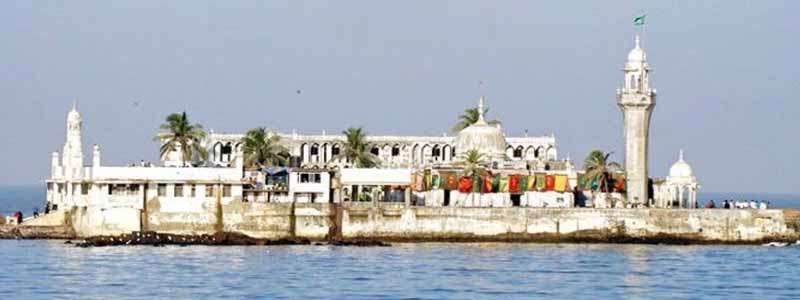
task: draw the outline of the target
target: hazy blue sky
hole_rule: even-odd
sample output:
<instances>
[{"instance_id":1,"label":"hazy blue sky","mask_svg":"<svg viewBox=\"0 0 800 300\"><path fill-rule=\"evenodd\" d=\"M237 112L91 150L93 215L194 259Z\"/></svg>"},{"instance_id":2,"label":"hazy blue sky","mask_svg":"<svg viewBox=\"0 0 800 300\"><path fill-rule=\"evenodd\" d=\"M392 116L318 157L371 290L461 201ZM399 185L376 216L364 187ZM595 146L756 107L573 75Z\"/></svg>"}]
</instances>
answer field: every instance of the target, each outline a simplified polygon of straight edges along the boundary
<instances>
[{"instance_id":1,"label":"hazy blue sky","mask_svg":"<svg viewBox=\"0 0 800 300\"><path fill-rule=\"evenodd\" d=\"M150 139L167 113L186 110L192 119L218 132L239 132L258 126L308 133L337 132L351 125L361 125L374 134L442 135L466 106L474 105L479 94L486 95L491 117L501 119L508 135L556 133L561 155L569 154L578 161L594 148L616 151L615 160L623 161L621 113L615 103L615 90L622 82L621 68L633 43L632 17L646 11L648 24L643 39L653 71L652 84L659 92L651 129L651 176L664 177L682 147L706 191L795 192L798 179L800 114L798 69L799 1L243 1L3 1L0 5L0 138L2 142L0 184L35 184L48 176L51 152L63 146L65 117L71 102L77 100L84 119L85 154L95 142L102 146L105 164L157 159L157 146Z\"/></svg>"}]
</instances>

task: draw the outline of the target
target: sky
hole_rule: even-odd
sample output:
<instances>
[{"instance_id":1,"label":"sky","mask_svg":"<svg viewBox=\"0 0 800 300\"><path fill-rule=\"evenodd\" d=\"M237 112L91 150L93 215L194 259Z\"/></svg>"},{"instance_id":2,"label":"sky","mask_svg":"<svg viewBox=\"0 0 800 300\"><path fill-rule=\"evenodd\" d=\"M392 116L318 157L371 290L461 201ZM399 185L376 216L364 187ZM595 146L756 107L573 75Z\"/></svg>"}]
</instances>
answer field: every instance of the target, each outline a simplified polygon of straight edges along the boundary
<instances>
[{"instance_id":1,"label":"sky","mask_svg":"<svg viewBox=\"0 0 800 300\"><path fill-rule=\"evenodd\" d=\"M682 148L704 191L794 193L800 165L798 130L800 80L798 70L799 1L301 1L3 1L0 6L0 132L2 143L0 185L39 184L49 176L50 154L64 145L66 113L75 100L84 120L83 142L86 164L90 163L91 144L102 146L104 164L123 164L142 160L157 161L158 146L151 140L167 114L186 110L191 120L217 132L239 132L262 126L282 131L314 134L339 132L350 126L363 126L369 134L441 135L454 124L459 113L485 95L490 111L488 117L501 120L508 136L556 134L560 157L568 155L578 163L593 149L615 152L611 159L623 162L622 114L616 104L615 89L622 84L622 67L638 31L652 68L651 85L659 91L650 130L650 177L664 177ZM634 28L632 18L646 13L645 29Z\"/></svg>"}]
</instances>

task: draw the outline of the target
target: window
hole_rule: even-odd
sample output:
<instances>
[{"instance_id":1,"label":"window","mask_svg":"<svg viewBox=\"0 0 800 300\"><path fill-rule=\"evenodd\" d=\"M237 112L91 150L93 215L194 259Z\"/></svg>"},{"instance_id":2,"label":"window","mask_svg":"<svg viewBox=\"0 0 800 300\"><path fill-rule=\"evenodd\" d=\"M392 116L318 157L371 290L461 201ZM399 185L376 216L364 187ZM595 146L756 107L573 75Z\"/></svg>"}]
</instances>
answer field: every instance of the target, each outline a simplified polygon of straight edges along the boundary
<instances>
[{"instance_id":1,"label":"window","mask_svg":"<svg viewBox=\"0 0 800 300\"><path fill-rule=\"evenodd\" d=\"M48 191L51 191L51 193L54 189L54 187L53 183L47 183L47 187Z\"/></svg>"},{"instance_id":2,"label":"window","mask_svg":"<svg viewBox=\"0 0 800 300\"><path fill-rule=\"evenodd\" d=\"M132 185L128 185L128 195L138 195L140 189L140 185L136 184L130 184Z\"/></svg>"},{"instance_id":3,"label":"window","mask_svg":"<svg viewBox=\"0 0 800 300\"><path fill-rule=\"evenodd\" d=\"M437 157L439 157L441 154L441 150L437 147L432 149L432 156Z\"/></svg>"},{"instance_id":4,"label":"window","mask_svg":"<svg viewBox=\"0 0 800 300\"><path fill-rule=\"evenodd\" d=\"M321 181L321 174L317 173L312 175L315 175L313 176L315 184L316 183L320 183Z\"/></svg>"},{"instance_id":5,"label":"window","mask_svg":"<svg viewBox=\"0 0 800 300\"><path fill-rule=\"evenodd\" d=\"M205 186L205 197L214 197L214 185L208 184L206 185Z\"/></svg>"},{"instance_id":6,"label":"window","mask_svg":"<svg viewBox=\"0 0 800 300\"><path fill-rule=\"evenodd\" d=\"M340 147L338 145L334 145L331 150L331 153L333 156L341 154L340 153Z\"/></svg>"},{"instance_id":7,"label":"window","mask_svg":"<svg viewBox=\"0 0 800 300\"><path fill-rule=\"evenodd\" d=\"M319 153L319 147L317 145L313 145L310 150L310 155L318 155Z\"/></svg>"},{"instance_id":8,"label":"window","mask_svg":"<svg viewBox=\"0 0 800 300\"><path fill-rule=\"evenodd\" d=\"M165 197L166 195L167 185L165 184L158 184L157 189L157 195L160 197Z\"/></svg>"},{"instance_id":9,"label":"window","mask_svg":"<svg viewBox=\"0 0 800 300\"><path fill-rule=\"evenodd\" d=\"M309 181L309 174L307 173L301 173L299 179L301 184L302 183L308 183Z\"/></svg>"},{"instance_id":10,"label":"window","mask_svg":"<svg viewBox=\"0 0 800 300\"><path fill-rule=\"evenodd\" d=\"M522 156L523 150L522 148L518 148L513 151L513 157L517 158L521 158Z\"/></svg>"},{"instance_id":11,"label":"window","mask_svg":"<svg viewBox=\"0 0 800 300\"><path fill-rule=\"evenodd\" d=\"M80 186L79 184L72 184L72 193L73 195L77 195L79 194L79 190Z\"/></svg>"},{"instance_id":12,"label":"window","mask_svg":"<svg viewBox=\"0 0 800 300\"><path fill-rule=\"evenodd\" d=\"M400 154L400 148L397 146L396 146L392 148L391 155L394 156L399 156Z\"/></svg>"},{"instance_id":13,"label":"window","mask_svg":"<svg viewBox=\"0 0 800 300\"><path fill-rule=\"evenodd\" d=\"M109 184L108 186L107 184L107 193L108 195L112 195L113 193L113 185Z\"/></svg>"},{"instance_id":14,"label":"window","mask_svg":"<svg viewBox=\"0 0 800 300\"><path fill-rule=\"evenodd\" d=\"M184 187L184 185L182 184L176 184L174 187L174 197L183 197Z\"/></svg>"},{"instance_id":15,"label":"window","mask_svg":"<svg viewBox=\"0 0 800 300\"><path fill-rule=\"evenodd\" d=\"M81 186L81 195L88 195L89 188L89 184L85 183L82 183Z\"/></svg>"},{"instance_id":16,"label":"window","mask_svg":"<svg viewBox=\"0 0 800 300\"><path fill-rule=\"evenodd\" d=\"M370 152L375 155L379 155L379 148L377 147L373 147Z\"/></svg>"},{"instance_id":17,"label":"window","mask_svg":"<svg viewBox=\"0 0 800 300\"><path fill-rule=\"evenodd\" d=\"M231 197L231 185L229 184L227 184L223 186L223 197Z\"/></svg>"},{"instance_id":18,"label":"window","mask_svg":"<svg viewBox=\"0 0 800 300\"><path fill-rule=\"evenodd\" d=\"M196 197L196 185L192 184L191 186L190 184L190 197Z\"/></svg>"}]
</instances>

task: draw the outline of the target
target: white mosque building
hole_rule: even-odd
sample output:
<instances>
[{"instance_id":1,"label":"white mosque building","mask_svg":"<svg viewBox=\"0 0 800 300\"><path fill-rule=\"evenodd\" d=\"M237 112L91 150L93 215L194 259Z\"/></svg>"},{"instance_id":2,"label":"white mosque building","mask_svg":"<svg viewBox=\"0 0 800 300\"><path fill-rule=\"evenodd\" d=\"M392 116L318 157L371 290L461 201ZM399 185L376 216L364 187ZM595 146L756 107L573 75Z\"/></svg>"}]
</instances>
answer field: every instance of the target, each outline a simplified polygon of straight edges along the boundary
<instances>
[{"instance_id":1,"label":"white mosque building","mask_svg":"<svg viewBox=\"0 0 800 300\"><path fill-rule=\"evenodd\" d=\"M507 137L499 125L491 125L484 120L483 111L485 100L482 96L478 102L479 120L453 136L368 136L367 141L381 162L379 168L357 169L346 161L335 159L343 147L344 135L308 135L275 132L290 151L294 161L292 168L259 169L247 168L244 164L241 142L243 135L214 133L207 135L204 145L210 154L208 161L184 168L179 152L164 156L159 166L102 166L100 146L93 146L91 164L85 166L81 138L83 121L75 105L68 113L66 139L63 150L52 154L51 173L47 183L47 208L56 210L82 207L104 212L123 211L130 218L154 201L158 203L161 211L187 211L214 202L311 202L338 203L356 202L366 193L373 202L400 202L404 205L479 207L573 207L580 204L578 200L587 193L578 187L578 178L583 172L576 169L570 159L559 159L556 139L553 135L530 137ZM699 186L690 166L681 157L672 168L665 182L654 185L652 195L648 193L647 155L650 116L655 103L656 90L649 87L649 66L637 36L634 49L630 51L624 70L624 86L617 90L617 102L623 113L625 121L627 201L618 202L633 207L694 207ZM444 188L447 175L460 172L458 162L463 153L474 148L488 157L491 178L481 179L484 186L465 191L464 186ZM610 202L599 202L594 205L608 207ZM271 181L278 175L282 181L277 183ZM610 197L625 198L625 194L617 194ZM518 187L521 182L530 186Z\"/></svg>"}]
</instances>

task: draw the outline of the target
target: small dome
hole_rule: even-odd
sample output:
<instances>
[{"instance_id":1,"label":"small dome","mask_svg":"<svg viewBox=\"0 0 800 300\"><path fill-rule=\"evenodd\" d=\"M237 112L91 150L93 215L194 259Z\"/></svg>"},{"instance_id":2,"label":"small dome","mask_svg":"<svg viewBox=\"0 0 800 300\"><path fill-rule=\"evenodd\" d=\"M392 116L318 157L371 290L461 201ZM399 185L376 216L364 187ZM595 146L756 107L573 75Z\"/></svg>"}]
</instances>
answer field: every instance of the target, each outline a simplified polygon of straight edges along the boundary
<instances>
[{"instance_id":1,"label":"small dome","mask_svg":"<svg viewBox=\"0 0 800 300\"><path fill-rule=\"evenodd\" d=\"M644 50L640 46L640 40L638 34L635 39L635 47L629 52L628 57L628 61L629 63L636 62L644 62L646 59L646 54Z\"/></svg>"},{"instance_id":2,"label":"small dome","mask_svg":"<svg viewBox=\"0 0 800 300\"><path fill-rule=\"evenodd\" d=\"M672 165L669 171L669 177L676 179L693 179L694 177L693 171L691 167L688 163L684 161L683 156L683 152L681 149L680 153L679 160Z\"/></svg>"},{"instance_id":3,"label":"small dome","mask_svg":"<svg viewBox=\"0 0 800 300\"><path fill-rule=\"evenodd\" d=\"M473 149L477 150L485 155L491 160L504 160L507 143L501 127L489 125L483 118L483 97L481 97L478 108L479 113L479 117L478 121L459 132L455 140L456 155L459 156L463 153Z\"/></svg>"}]
</instances>

